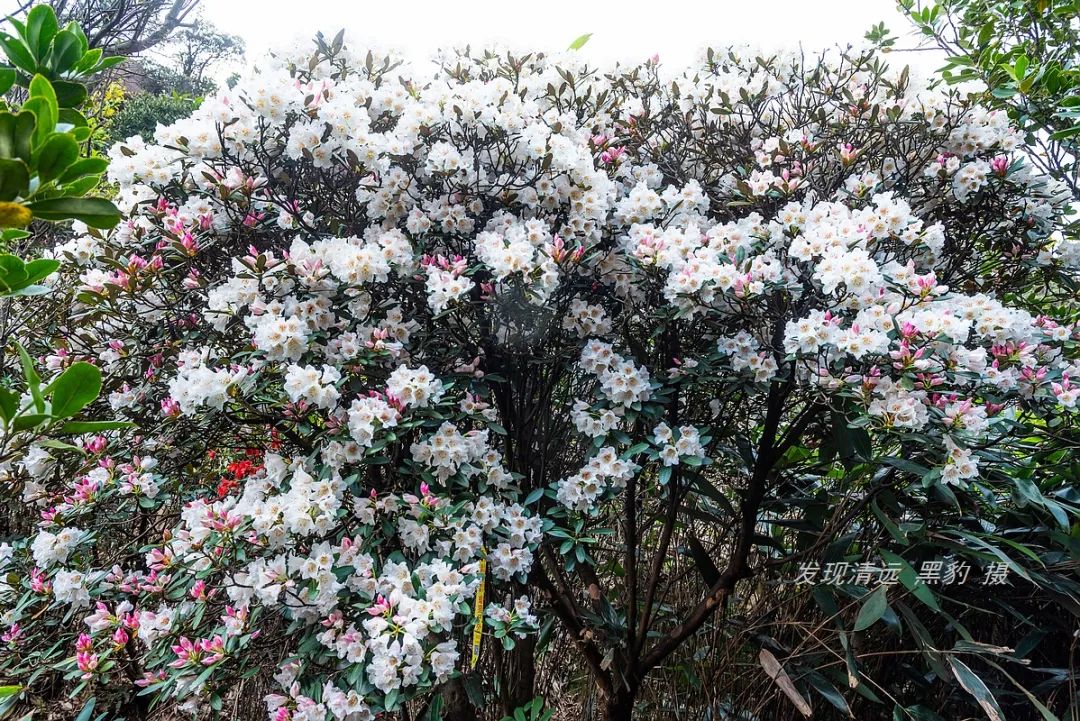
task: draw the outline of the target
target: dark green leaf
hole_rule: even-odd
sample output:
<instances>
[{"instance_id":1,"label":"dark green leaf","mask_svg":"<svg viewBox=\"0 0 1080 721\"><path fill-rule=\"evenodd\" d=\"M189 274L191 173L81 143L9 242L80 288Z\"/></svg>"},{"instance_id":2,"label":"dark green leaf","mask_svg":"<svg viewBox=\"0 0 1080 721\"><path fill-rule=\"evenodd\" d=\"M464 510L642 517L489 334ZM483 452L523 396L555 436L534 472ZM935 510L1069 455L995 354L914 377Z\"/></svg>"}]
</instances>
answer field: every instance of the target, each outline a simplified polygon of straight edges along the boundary
<instances>
[{"instance_id":1,"label":"dark green leaf","mask_svg":"<svg viewBox=\"0 0 1080 721\"><path fill-rule=\"evenodd\" d=\"M59 108L74 108L83 104L88 96L88 92L85 86L79 83L69 81L57 80L52 82L56 97L57 103Z\"/></svg>"},{"instance_id":2,"label":"dark green leaf","mask_svg":"<svg viewBox=\"0 0 1080 721\"><path fill-rule=\"evenodd\" d=\"M55 133L49 137L37 152L37 173L42 184L49 182L61 176L79 157L79 147L77 142L69 135L65 133Z\"/></svg>"},{"instance_id":3,"label":"dark green leaf","mask_svg":"<svg viewBox=\"0 0 1080 721\"><path fill-rule=\"evenodd\" d=\"M25 270L27 274L27 281L31 283L35 283L50 275L58 269L60 265L60 261L54 259L42 258L31 261L25 265Z\"/></svg>"},{"instance_id":4,"label":"dark green leaf","mask_svg":"<svg viewBox=\"0 0 1080 721\"><path fill-rule=\"evenodd\" d=\"M20 159L0 158L0 201L11 201L27 192L29 181L29 173L25 162Z\"/></svg>"},{"instance_id":5,"label":"dark green leaf","mask_svg":"<svg viewBox=\"0 0 1080 721\"><path fill-rule=\"evenodd\" d=\"M56 198L32 203L28 206L36 217L46 220L55 221L70 219L78 219L92 227L102 229L110 228L116 225L120 219L120 212L109 200L95 198Z\"/></svg>"},{"instance_id":6,"label":"dark green leaf","mask_svg":"<svg viewBox=\"0 0 1080 721\"><path fill-rule=\"evenodd\" d=\"M0 116L0 158L18 158L29 164L31 160L32 139L36 125L36 116L30 112L21 112L17 114L2 112Z\"/></svg>"},{"instance_id":7,"label":"dark green leaf","mask_svg":"<svg viewBox=\"0 0 1080 721\"><path fill-rule=\"evenodd\" d=\"M0 68L0 95L6 94L11 88L14 85L17 75L13 68Z\"/></svg>"},{"instance_id":8,"label":"dark green leaf","mask_svg":"<svg viewBox=\"0 0 1080 721\"><path fill-rule=\"evenodd\" d=\"M29 414L21 415L15 418L11 426L14 431L24 431L38 426L49 420L49 416L40 413L36 414Z\"/></svg>"},{"instance_id":9,"label":"dark green leaf","mask_svg":"<svg viewBox=\"0 0 1080 721\"><path fill-rule=\"evenodd\" d=\"M58 23L53 9L45 4L39 4L30 10L27 16L26 25L26 43L39 61L44 59L48 52L50 43L57 34L59 29Z\"/></svg>"},{"instance_id":10,"label":"dark green leaf","mask_svg":"<svg viewBox=\"0 0 1080 721\"><path fill-rule=\"evenodd\" d=\"M882 617L887 609L887 587L882 585L865 597L861 606L853 628L854 631L862 631L874 624Z\"/></svg>"},{"instance_id":11,"label":"dark green leaf","mask_svg":"<svg viewBox=\"0 0 1080 721\"><path fill-rule=\"evenodd\" d=\"M95 366L86 362L76 362L69 367L44 390L45 394L51 394L51 412L54 417L64 418L73 416L98 397L102 383L100 370Z\"/></svg>"},{"instance_id":12,"label":"dark green leaf","mask_svg":"<svg viewBox=\"0 0 1080 721\"><path fill-rule=\"evenodd\" d=\"M976 675L973 671L955 656L949 656L948 662L961 686L973 696L991 721L1004 721L1004 715L996 700L980 677Z\"/></svg>"},{"instance_id":13,"label":"dark green leaf","mask_svg":"<svg viewBox=\"0 0 1080 721\"><path fill-rule=\"evenodd\" d=\"M0 50L2 50L10 62L29 75L35 72L37 65L36 60L22 41L5 33L0 33Z\"/></svg>"}]
</instances>

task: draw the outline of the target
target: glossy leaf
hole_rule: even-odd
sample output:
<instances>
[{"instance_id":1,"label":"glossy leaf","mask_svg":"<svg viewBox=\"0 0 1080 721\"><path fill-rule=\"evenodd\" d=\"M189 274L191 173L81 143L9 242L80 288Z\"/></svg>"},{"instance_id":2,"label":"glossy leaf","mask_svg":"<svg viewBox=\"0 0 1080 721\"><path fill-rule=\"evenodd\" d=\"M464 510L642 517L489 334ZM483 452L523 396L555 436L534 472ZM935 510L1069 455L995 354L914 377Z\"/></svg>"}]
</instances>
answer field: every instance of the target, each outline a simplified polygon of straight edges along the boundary
<instances>
[{"instance_id":1,"label":"glossy leaf","mask_svg":"<svg viewBox=\"0 0 1080 721\"><path fill-rule=\"evenodd\" d=\"M74 416L87 405L95 400L100 394L102 383L100 370L94 365L84 362L76 362L69 367L44 390L45 394L50 396L52 416L59 418L64 418Z\"/></svg>"},{"instance_id":2,"label":"glossy leaf","mask_svg":"<svg viewBox=\"0 0 1080 721\"><path fill-rule=\"evenodd\" d=\"M93 198L55 198L32 203L28 206L35 216L44 220L57 221L72 219L77 219L94 228L105 229L115 226L120 221L120 213L113 203L105 199Z\"/></svg>"}]
</instances>

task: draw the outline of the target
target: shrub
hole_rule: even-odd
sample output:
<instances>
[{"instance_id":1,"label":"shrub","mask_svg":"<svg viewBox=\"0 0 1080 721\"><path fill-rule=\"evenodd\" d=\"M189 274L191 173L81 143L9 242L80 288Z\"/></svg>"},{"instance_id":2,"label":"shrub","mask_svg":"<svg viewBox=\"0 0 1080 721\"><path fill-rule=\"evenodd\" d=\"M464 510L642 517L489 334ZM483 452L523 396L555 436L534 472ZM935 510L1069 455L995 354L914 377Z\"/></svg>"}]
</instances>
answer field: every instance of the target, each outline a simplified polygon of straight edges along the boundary
<instances>
[{"instance_id":1,"label":"shrub","mask_svg":"<svg viewBox=\"0 0 1080 721\"><path fill-rule=\"evenodd\" d=\"M872 574L820 588L820 606L843 635L842 668L792 680L777 657L796 653L760 638L742 642L796 706L812 691L847 709L836 680L875 712L918 718L922 689L902 682L874 694L869 664L846 639L906 620L909 635L925 630L916 614L948 614L948 600L917 579L905 556L974 563L979 576L1005 568L1023 576L1034 552L971 521L1018 497L1039 522L1066 531L1077 510L1050 464L1030 463L1030 445L1075 423L1078 330L1074 319L1030 313L1027 298L1068 299L1080 248L1055 236L1067 194L1027 165L1006 116L947 93L919 93L868 50L810 58L714 52L672 81L653 63L601 73L574 57L451 54L427 75L338 39L305 56L276 58L145 142L137 137L113 147L109 172L130 218L111 233L89 231L56 251L67 262L74 303L53 347L37 346L52 368L95 357L105 370L110 409L140 426L84 438L81 466L39 447L13 470L10 491L42 512L39 523L22 522L8 547L7 644L0 670L43 695L61 686L130 717L151 702L216 717L252 683L278 685L264 700L274 721L369 718L383 712L470 717L463 700L495 693L506 711L531 700L538 625L551 621L569 641L558 653L586 667L606 719L628 719L648 680L707 626L808 559L897 563L895 586ZM918 652L947 693L940 709L1000 710L997 699L973 669L998 651L945 636ZM888 528L900 554L865 544Z\"/></svg>"},{"instance_id":2,"label":"shrub","mask_svg":"<svg viewBox=\"0 0 1080 721\"><path fill-rule=\"evenodd\" d=\"M151 140L158 125L168 126L192 113L199 106L199 100L189 96L177 94L157 94L142 93L133 96L126 100L111 121L108 129L110 144L128 139L133 136L138 136L145 140Z\"/></svg>"}]
</instances>

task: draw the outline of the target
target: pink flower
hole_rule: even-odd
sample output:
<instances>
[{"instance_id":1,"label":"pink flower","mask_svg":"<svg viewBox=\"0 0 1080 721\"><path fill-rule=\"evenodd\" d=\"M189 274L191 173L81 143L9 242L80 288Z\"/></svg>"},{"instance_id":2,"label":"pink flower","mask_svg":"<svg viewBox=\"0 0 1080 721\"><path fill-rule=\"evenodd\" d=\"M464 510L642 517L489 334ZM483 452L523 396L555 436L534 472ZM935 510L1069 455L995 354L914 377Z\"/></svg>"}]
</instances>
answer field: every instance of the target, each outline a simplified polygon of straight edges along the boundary
<instances>
[{"instance_id":1,"label":"pink flower","mask_svg":"<svg viewBox=\"0 0 1080 721\"><path fill-rule=\"evenodd\" d=\"M89 453L95 455L104 451L107 446L107 439L103 436L98 435L91 438L83 444L85 450Z\"/></svg>"},{"instance_id":2,"label":"pink flower","mask_svg":"<svg viewBox=\"0 0 1080 721\"><path fill-rule=\"evenodd\" d=\"M858 158L859 152L851 143L844 143L839 145L839 155L843 165L851 165Z\"/></svg>"},{"instance_id":3,"label":"pink flower","mask_svg":"<svg viewBox=\"0 0 1080 721\"><path fill-rule=\"evenodd\" d=\"M381 616L389 613L392 607L390 601L383 596L379 594L374 605L366 610L368 614L374 617Z\"/></svg>"},{"instance_id":4,"label":"pink flower","mask_svg":"<svg viewBox=\"0 0 1080 721\"><path fill-rule=\"evenodd\" d=\"M78 669L83 672L81 679L86 680L92 678L93 672L97 667L100 659L98 655L87 652L79 652L76 656L76 660Z\"/></svg>"},{"instance_id":5,"label":"pink flower","mask_svg":"<svg viewBox=\"0 0 1080 721\"><path fill-rule=\"evenodd\" d=\"M181 409L179 403L171 397L169 397L162 400L160 404L162 415L173 418L177 417L181 415Z\"/></svg>"},{"instance_id":6,"label":"pink flower","mask_svg":"<svg viewBox=\"0 0 1080 721\"><path fill-rule=\"evenodd\" d=\"M1003 154L992 159L990 164L992 172L999 177L1005 177L1008 171L1009 165L1009 158Z\"/></svg>"},{"instance_id":7,"label":"pink flower","mask_svg":"<svg viewBox=\"0 0 1080 721\"><path fill-rule=\"evenodd\" d=\"M18 623L13 623L9 629L0 636L0 641L2 641L9 644L16 645L20 642L23 631Z\"/></svg>"},{"instance_id":8,"label":"pink flower","mask_svg":"<svg viewBox=\"0 0 1080 721\"><path fill-rule=\"evenodd\" d=\"M193 599L197 601L203 602L207 600L211 594L207 592L206 583L204 580L197 580L190 591L190 594Z\"/></svg>"},{"instance_id":9,"label":"pink flower","mask_svg":"<svg viewBox=\"0 0 1080 721\"><path fill-rule=\"evenodd\" d=\"M141 688L145 688L156 683L163 681L167 678L167 674L163 669L155 674L149 671L145 672L142 678L135 680L135 685Z\"/></svg>"}]
</instances>

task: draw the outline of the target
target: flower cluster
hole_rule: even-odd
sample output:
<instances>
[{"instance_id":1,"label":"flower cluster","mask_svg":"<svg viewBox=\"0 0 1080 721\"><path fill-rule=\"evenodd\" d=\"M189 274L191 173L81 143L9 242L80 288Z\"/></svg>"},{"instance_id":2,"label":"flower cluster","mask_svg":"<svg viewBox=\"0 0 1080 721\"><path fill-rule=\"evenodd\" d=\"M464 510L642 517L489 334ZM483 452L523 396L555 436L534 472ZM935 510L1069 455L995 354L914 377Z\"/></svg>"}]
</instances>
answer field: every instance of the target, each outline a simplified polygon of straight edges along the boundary
<instances>
[{"instance_id":1,"label":"flower cluster","mask_svg":"<svg viewBox=\"0 0 1080 721\"><path fill-rule=\"evenodd\" d=\"M669 85L652 81L654 65L599 74L576 57L457 55L423 75L374 52L322 44L314 57L275 56L146 143L135 137L111 149L110 175L129 218L109 234L88 231L55 249L74 285L63 348L40 348L55 371L81 358L102 359L111 406L139 428L110 428L84 439L80 461L60 460L58 448L33 445L2 475L41 510L40 520L0 552L6 575L0 594L8 636L59 649L49 665L71 660L81 678L126 683L111 655L137 659L141 687L207 718L235 679L260 673L280 687L265 699L272 721L355 720L391 712L464 669L481 587L487 592L484 627L507 647L539 625L535 572L592 561L579 540L607 527L631 490L641 507L704 478L729 485L759 459L777 456L762 438L799 439L824 468L836 437L855 428L869 440L859 453L916 458L929 472L906 480L912 494L992 482L982 471L1016 425L1076 412L1080 371L1078 325L1024 307L1022 288L1076 274L1080 252L1053 232L1064 210L1061 190L1019 158L1017 133L1001 116L939 92L914 92L867 54L805 68L795 58L705 60ZM74 611L90 630L83 639L49 619ZM677 624L666 605L644 623ZM0 671L25 668L30 657L16 654Z\"/></svg>"}]
</instances>

